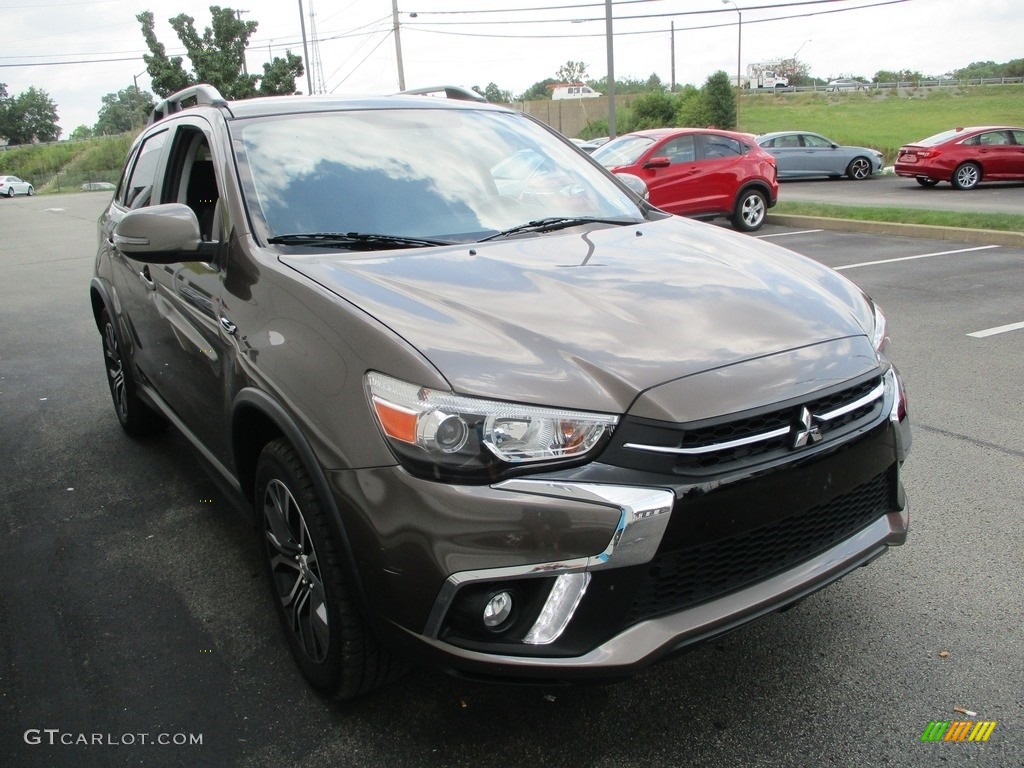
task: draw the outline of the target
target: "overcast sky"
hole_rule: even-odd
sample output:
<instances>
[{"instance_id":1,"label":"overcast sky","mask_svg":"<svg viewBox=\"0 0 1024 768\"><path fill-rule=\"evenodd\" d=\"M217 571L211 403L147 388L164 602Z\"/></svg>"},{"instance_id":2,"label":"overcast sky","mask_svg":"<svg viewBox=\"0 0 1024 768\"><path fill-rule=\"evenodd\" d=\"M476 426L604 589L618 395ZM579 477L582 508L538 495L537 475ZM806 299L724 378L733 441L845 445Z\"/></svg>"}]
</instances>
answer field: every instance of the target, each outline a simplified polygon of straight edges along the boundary
<instances>
[{"instance_id":1,"label":"overcast sky","mask_svg":"<svg viewBox=\"0 0 1024 768\"><path fill-rule=\"evenodd\" d=\"M1024 56L1018 38L1024 19L1022 0L734 0L614 0L614 75L645 79L654 72L666 83L670 82L672 54L670 27L675 24L676 82L700 85L716 70L736 73L738 7L742 14L742 64L795 55L822 79L850 75L870 78L876 71L908 69L935 76L977 61L1004 62ZM603 78L608 72L603 0L398 0L406 88L443 84L485 87L490 81L515 94L550 76L567 60L585 62L589 78ZM142 56L146 52L136 14L145 9L155 14L157 36L171 55L184 53L167 20L181 12L194 16L198 30L210 25L209 3L197 0L0 0L0 78L12 96L32 86L45 90L56 103L64 138L78 125L94 125L102 96L134 84L151 89ZM302 0L311 61L318 50L319 66L311 67L315 92L387 93L399 88L391 0ZM299 0L249 0L221 5L243 9L243 18L260 22L247 54L249 71L262 72L262 64L287 49L303 56ZM309 90L304 76L297 88Z\"/></svg>"}]
</instances>

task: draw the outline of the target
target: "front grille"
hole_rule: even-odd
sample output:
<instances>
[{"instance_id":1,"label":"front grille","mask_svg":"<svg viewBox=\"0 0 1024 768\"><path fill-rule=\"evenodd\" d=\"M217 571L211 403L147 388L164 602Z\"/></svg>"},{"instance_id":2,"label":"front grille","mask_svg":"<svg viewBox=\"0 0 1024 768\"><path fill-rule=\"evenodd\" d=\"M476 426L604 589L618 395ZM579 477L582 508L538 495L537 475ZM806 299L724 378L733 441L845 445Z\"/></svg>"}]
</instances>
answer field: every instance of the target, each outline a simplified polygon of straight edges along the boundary
<instances>
[{"instance_id":1,"label":"front grille","mask_svg":"<svg viewBox=\"0 0 1024 768\"><path fill-rule=\"evenodd\" d=\"M609 463L680 475L708 476L788 456L806 446L796 444L795 438L803 427L801 417L805 415L810 418L817 434L807 445L832 443L881 418L885 397L882 376L874 376L853 386L812 399L741 416L732 416L694 424L672 424L643 419L625 419L617 433L620 442L607 457Z\"/></svg>"},{"instance_id":2,"label":"front grille","mask_svg":"<svg viewBox=\"0 0 1024 768\"><path fill-rule=\"evenodd\" d=\"M722 596L796 566L848 538L891 510L892 491L888 473L883 473L847 493L769 525L748 530L729 538L658 554L647 567L647 572L628 614L628 624L688 608Z\"/></svg>"}]
</instances>

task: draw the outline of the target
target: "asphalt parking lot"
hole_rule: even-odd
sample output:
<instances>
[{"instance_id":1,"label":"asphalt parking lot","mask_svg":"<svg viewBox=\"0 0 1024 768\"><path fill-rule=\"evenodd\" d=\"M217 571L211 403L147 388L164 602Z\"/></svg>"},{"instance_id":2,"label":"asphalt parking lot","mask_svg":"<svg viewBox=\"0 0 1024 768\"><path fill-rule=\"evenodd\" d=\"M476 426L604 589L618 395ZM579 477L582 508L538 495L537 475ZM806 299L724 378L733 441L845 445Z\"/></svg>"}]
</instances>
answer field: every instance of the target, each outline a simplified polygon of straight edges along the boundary
<instances>
[{"instance_id":1,"label":"asphalt parking lot","mask_svg":"<svg viewBox=\"0 0 1024 768\"><path fill-rule=\"evenodd\" d=\"M758 236L837 268L875 297L888 314L896 358L910 389L915 444L905 471L912 525L910 543L797 605L611 687L527 688L481 686L421 671L348 706L323 701L306 687L290 659L263 581L255 533L225 501L182 439L173 433L137 444L123 435L113 414L87 298L102 193L0 200L0 446L0 528L4 543L0 560L0 765L20 766L508 766L909 767L968 764L1012 768L1024 765L1024 531L1024 397L1024 249L768 226ZM998 723L986 743L920 741L929 722L960 719ZM824 182L828 189L866 186L860 183Z\"/></svg>"}]
</instances>

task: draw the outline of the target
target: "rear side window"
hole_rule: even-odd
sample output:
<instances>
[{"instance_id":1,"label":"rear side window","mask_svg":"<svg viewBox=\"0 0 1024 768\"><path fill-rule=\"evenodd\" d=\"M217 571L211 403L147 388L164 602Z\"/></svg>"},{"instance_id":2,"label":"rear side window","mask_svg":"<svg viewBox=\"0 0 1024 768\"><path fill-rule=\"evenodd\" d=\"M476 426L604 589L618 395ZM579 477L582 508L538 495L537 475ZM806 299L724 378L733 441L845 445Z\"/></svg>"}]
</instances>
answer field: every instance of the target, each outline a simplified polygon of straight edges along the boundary
<instances>
[{"instance_id":1,"label":"rear side window","mask_svg":"<svg viewBox=\"0 0 1024 768\"><path fill-rule=\"evenodd\" d=\"M741 156L747 151L747 147L741 142L726 136L714 135L704 135L705 157L709 159L718 158L733 158Z\"/></svg>"},{"instance_id":2,"label":"rear side window","mask_svg":"<svg viewBox=\"0 0 1024 768\"><path fill-rule=\"evenodd\" d=\"M167 137L167 130L149 136L143 143L134 166L123 189L124 196L122 201L125 206L133 209L143 207L149 204L162 150Z\"/></svg>"}]
</instances>

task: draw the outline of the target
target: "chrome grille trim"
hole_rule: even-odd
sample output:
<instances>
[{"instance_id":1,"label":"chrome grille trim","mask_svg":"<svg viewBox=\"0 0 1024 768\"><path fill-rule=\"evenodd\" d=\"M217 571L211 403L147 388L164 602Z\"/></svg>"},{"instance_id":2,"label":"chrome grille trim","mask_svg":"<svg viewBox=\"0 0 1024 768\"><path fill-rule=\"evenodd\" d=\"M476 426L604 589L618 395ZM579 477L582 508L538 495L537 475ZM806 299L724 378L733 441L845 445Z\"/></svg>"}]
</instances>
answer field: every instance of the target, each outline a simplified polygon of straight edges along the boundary
<instances>
[{"instance_id":1,"label":"chrome grille trim","mask_svg":"<svg viewBox=\"0 0 1024 768\"><path fill-rule=\"evenodd\" d=\"M689 448L630 443L623 443L624 448L654 453L680 455L703 455L769 441L788 435L794 431L794 427L791 425L766 432L726 441ZM885 381L884 376L881 382L871 391L859 398L825 413L811 415L816 422L828 422L855 411L876 401L885 396Z\"/></svg>"}]
</instances>

